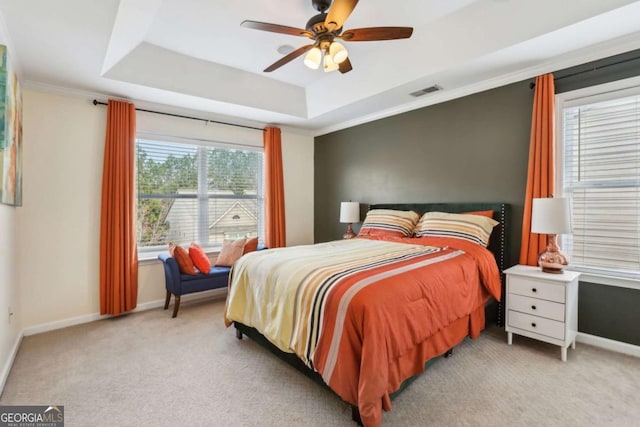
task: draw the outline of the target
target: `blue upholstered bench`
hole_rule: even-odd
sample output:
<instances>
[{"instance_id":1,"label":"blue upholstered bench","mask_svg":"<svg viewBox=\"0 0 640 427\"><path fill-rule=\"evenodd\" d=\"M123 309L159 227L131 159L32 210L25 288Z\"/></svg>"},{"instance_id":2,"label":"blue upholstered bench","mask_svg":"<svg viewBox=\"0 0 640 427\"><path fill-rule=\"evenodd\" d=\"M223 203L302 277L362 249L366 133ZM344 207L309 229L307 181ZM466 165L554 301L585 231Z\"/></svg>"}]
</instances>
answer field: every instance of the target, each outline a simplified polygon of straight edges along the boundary
<instances>
[{"instance_id":1,"label":"blue upholstered bench","mask_svg":"<svg viewBox=\"0 0 640 427\"><path fill-rule=\"evenodd\" d=\"M169 306L171 295L175 296L174 308L172 317L176 318L179 308L181 295L226 287L228 282L230 267L222 267L212 266L207 274L199 273L195 275L184 274L180 272L177 262L168 252L158 254L158 257L163 263L165 275L166 297L164 308L166 310Z\"/></svg>"}]
</instances>

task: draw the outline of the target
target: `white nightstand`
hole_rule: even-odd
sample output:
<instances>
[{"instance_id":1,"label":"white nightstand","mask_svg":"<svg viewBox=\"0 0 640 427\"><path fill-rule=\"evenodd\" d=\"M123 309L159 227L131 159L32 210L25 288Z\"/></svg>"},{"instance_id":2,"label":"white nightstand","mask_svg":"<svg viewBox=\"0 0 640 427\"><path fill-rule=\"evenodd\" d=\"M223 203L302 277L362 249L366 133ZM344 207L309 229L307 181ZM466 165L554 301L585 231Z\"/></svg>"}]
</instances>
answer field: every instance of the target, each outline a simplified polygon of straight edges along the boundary
<instances>
[{"instance_id":1,"label":"white nightstand","mask_svg":"<svg viewBox=\"0 0 640 427\"><path fill-rule=\"evenodd\" d=\"M575 350L575 340L577 335L578 303L578 279L581 273L569 271L559 274L543 273L539 267L516 265L504 271L506 275L506 316L505 329L508 333L508 344L511 345L513 333L561 346L561 360L566 362L567 354L567 349L569 345Z\"/></svg>"}]
</instances>

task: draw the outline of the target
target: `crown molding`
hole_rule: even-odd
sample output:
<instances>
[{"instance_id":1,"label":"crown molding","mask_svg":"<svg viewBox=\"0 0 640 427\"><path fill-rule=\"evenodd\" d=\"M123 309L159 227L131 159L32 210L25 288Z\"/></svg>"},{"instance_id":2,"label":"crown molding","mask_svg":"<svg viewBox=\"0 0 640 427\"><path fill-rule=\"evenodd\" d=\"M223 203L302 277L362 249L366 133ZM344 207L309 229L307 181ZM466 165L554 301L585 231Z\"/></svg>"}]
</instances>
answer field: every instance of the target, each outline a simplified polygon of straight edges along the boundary
<instances>
[{"instance_id":1,"label":"crown molding","mask_svg":"<svg viewBox=\"0 0 640 427\"><path fill-rule=\"evenodd\" d=\"M181 107L129 98L107 93L96 92L56 85L31 80L27 80L21 85L25 89L54 94L93 101L94 99L105 103L110 99L124 101L133 103L138 108L146 109L163 113L191 116L198 119L207 120L214 122L225 122L235 125L263 128L268 125L263 122L251 121L237 117L217 115L203 110L190 109Z\"/></svg>"}]
</instances>

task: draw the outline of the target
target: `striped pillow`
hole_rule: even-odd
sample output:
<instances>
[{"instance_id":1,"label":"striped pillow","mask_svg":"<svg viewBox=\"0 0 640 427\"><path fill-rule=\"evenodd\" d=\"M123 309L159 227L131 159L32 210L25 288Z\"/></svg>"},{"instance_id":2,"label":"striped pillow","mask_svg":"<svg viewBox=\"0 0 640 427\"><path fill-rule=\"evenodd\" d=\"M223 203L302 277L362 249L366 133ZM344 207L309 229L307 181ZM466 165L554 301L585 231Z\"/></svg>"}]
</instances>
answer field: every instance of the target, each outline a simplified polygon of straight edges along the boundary
<instances>
[{"instance_id":1,"label":"striped pillow","mask_svg":"<svg viewBox=\"0 0 640 427\"><path fill-rule=\"evenodd\" d=\"M368 212L359 233L360 236L372 235L383 236L389 236L406 237L412 235L416 224L420 218L419 214L413 211L405 211L381 209L373 209Z\"/></svg>"},{"instance_id":2,"label":"striped pillow","mask_svg":"<svg viewBox=\"0 0 640 427\"><path fill-rule=\"evenodd\" d=\"M423 215L415 228L415 233L417 237L428 236L456 238L470 241L486 247L488 244L492 230L499 222L485 216L436 212L428 212Z\"/></svg>"}]
</instances>

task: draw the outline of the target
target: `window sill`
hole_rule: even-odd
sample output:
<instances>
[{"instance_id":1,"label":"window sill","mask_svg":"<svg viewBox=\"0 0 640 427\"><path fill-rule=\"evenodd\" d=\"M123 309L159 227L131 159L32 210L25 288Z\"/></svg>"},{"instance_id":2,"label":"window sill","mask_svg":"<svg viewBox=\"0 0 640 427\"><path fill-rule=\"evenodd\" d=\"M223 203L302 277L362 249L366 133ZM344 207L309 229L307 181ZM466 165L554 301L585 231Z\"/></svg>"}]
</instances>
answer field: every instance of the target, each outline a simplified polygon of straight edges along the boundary
<instances>
[{"instance_id":1,"label":"window sill","mask_svg":"<svg viewBox=\"0 0 640 427\"><path fill-rule=\"evenodd\" d=\"M160 260L157 258L158 254L168 252L168 250L161 250L163 251L138 253L138 264L140 265L149 264ZM214 256L215 258L219 254L220 248L212 248L209 250L205 250L205 254L210 257Z\"/></svg>"},{"instance_id":2,"label":"window sill","mask_svg":"<svg viewBox=\"0 0 640 427\"><path fill-rule=\"evenodd\" d=\"M569 269L569 270L582 273L578 281L602 285L620 287L640 290L640 279L628 278L606 275L606 274L590 272L578 269L578 268Z\"/></svg>"}]
</instances>

